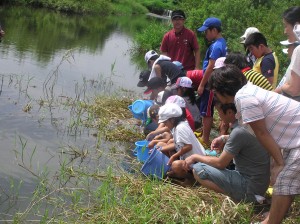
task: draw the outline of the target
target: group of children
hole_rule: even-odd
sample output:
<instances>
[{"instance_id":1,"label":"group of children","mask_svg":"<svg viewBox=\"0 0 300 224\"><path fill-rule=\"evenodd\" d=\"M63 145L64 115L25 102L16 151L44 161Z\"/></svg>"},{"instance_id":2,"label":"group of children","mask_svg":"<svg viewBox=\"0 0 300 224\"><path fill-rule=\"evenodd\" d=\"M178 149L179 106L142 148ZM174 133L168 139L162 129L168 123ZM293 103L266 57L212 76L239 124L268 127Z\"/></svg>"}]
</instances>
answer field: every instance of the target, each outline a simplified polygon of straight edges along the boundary
<instances>
[{"instance_id":1,"label":"group of children","mask_svg":"<svg viewBox=\"0 0 300 224\"><path fill-rule=\"evenodd\" d=\"M292 60L284 78L277 87L279 62L276 55L268 45L265 37L256 27L249 27L241 37L246 53L227 53L226 41L222 36L221 21L217 18L211 17L205 20L202 26L197 31L205 33L206 39L211 43L206 52L201 71L197 67L199 47L195 42L194 36L184 27L185 15L181 10L176 10L172 13L171 18L174 28L165 35L160 57L153 49L145 54L145 60L149 67L149 72L141 72L139 86L147 86L145 93L151 93L150 98L157 103L148 109L148 115L153 122L157 122L157 128L147 135L147 139L151 141L149 147L155 147L168 156L171 169L168 175L172 177L182 178L189 181L197 181L203 186L218 192L228 195L235 201L244 201L256 203L264 196L269 184L274 186L271 208L263 223L281 223L295 196L300 193L300 102L300 65L300 6L287 9L283 14L284 32L289 39L280 43L289 48L284 50ZM221 124L225 127L223 134L213 140L211 144L209 140L213 119L214 107L218 110ZM194 130L201 126L203 131L200 143L194 134ZM209 148L221 154L217 157L207 156L204 151ZM188 58L192 58L189 53L194 52L194 57L190 61L183 59L185 51L189 52ZM235 166L235 170L226 169L233 159ZM226 133L229 125L231 129L230 134ZM174 49L182 52L179 56ZM189 39L193 43L188 45Z\"/></svg>"}]
</instances>

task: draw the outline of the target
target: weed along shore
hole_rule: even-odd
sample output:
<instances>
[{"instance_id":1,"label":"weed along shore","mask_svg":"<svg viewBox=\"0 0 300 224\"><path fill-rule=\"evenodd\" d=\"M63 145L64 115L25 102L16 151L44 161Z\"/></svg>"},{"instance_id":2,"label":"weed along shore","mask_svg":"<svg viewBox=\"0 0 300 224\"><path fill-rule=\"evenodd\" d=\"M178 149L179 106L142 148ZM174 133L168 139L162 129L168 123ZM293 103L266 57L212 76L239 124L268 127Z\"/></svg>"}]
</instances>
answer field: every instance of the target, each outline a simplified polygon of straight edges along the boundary
<instances>
[{"instance_id":1,"label":"weed along shore","mask_svg":"<svg viewBox=\"0 0 300 224\"><path fill-rule=\"evenodd\" d=\"M228 0L216 1L180 0L117 0L113 1L101 0L46 0L40 1L18 0L3 0L0 4L1 24L6 33L0 44L1 85L0 92L1 115L0 120L1 157L0 188L0 223L94 223L187 223L242 224L260 222L269 205L255 205L241 202L236 203L226 196L208 190L198 184L184 188L168 177L162 179L147 177L140 171L143 165L134 154L135 142L145 139L141 121L134 118L128 106L140 99L144 89L136 86L140 71L146 68L144 55L150 48L158 52L163 34L170 29L169 21L149 18L145 15L149 12L159 14L165 9L183 9L187 16L187 27L195 31L207 16L219 16L224 22L224 36L228 42L229 51L245 51L238 40L245 27L259 24L266 34L272 49L278 53L278 57L282 64L279 76L283 75L288 63L287 57L282 53L279 41L285 38L282 32L281 17L282 11L292 5L300 4L297 0L283 1L279 0L267 1L245 0L236 1ZM300 223L300 199L297 195L283 224ZM203 55L207 46L201 33L197 37Z\"/></svg>"}]
</instances>

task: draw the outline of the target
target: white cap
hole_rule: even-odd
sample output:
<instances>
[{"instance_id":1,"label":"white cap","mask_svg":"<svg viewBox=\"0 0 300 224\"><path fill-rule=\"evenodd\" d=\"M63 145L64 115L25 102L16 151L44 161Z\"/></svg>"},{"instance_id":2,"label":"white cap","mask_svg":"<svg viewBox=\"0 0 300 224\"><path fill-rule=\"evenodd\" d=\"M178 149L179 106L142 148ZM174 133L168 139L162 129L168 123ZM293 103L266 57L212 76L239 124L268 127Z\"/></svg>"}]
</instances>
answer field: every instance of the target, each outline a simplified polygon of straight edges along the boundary
<instances>
[{"instance_id":1,"label":"white cap","mask_svg":"<svg viewBox=\"0 0 300 224\"><path fill-rule=\"evenodd\" d=\"M284 48L283 50L282 48L282 52L285 54L288 54L288 48Z\"/></svg>"},{"instance_id":2,"label":"white cap","mask_svg":"<svg viewBox=\"0 0 300 224\"><path fill-rule=\"evenodd\" d=\"M155 102L159 105L161 105L163 102L162 101L164 93L164 91L160 91L157 96Z\"/></svg>"},{"instance_id":3,"label":"white cap","mask_svg":"<svg viewBox=\"0 0 300 224\"><path fill-rule=\"evenodd\" d=\"M165 104L164 106L160 107L158 114L159 115L159 119L158 123L161 123L166 121L171 118L180 117L182 114L182 110L177 104L173 103L168 103L170 104Z\"/></svg>"},{"instance_id":4,"label":"white cap","mask_svg":"<svg viewBox=\"0 0 300 224\"><path fill-rule=\"evenodd\" d=\"M298 44L300 43L296 41L292 42L288 41L290 40L286 40L284 41L280 41L280 44L286 46L292 45L294 44Z\"/></svg>"},{"instance_id":5,"label":"white cap","mask_svg":"<svg viewBox=\"0 0 300 224\"><path fill-rule=\"evenodd\" d=\"M157 55L158 57L158 54L153 50L148 51L145 55L145 60L147 64L148 62L151 58L153 56Z\"/></svg>"},{"instance_id":6,"label":"white cap","mask_svg":"<svg viewBox=\"0 0 300 224\"><path fill-rule=\"evenodd\" d=\"M185 101L181 96L177 95L173 95L173 96L168 97L166 101L166 104L173 103L177 104L179 107L184 108L186 107L186 103Z\"/></svg>"},{"instance_id":7,"label":"white cap","mask_svg":"<svg viewBox=\"0 0 300 224\"><path fill-rule=\"evenodd\" d=\"M245 43L245 41L250 34L255 33L259 33L260 31L255 27L250 27L246 29L244 34L240 37L241 41L240 43Z\"/></svg>"},{"instance_id":8,"label":"white cap","mask_svg":"<svg viewBox=\"0 0 300 224\"><path fill-rule=\"evenodd\" d=\"M219 57L215 62L214 68L212 69L216 69L221 68L225 66L224 62L226 58L227 57Z\"/></svg>"},{"instance_id":9,"label":"white cap","mask_svg":"<svg viewBox=\"0 0 300 224\"><path fill-rule=\"evenodd\" d=\"M179 77L176 82L174 86L171 88L174 89L181 87L192 88L192 80L189 78L185 76L183 77Z\"/></svg>"}]
</instances>

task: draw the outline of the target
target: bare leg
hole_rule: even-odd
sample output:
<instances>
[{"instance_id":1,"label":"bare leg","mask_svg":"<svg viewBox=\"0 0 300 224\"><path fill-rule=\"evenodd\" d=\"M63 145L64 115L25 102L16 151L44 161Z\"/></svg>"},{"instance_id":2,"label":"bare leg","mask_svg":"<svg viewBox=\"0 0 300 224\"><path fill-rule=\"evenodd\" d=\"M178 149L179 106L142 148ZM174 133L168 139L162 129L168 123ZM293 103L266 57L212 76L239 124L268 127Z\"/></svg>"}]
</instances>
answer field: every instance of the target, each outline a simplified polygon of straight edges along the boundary
<instances>
[{"instance_id":1,"label":"bare leg","mask_svg":"<svg viewBox=\"0 0 300 224\"><path fill-rule=\"evenodd\" d=\"M265 220L261 223L266 224L280 224L284 217L288 211L294 198L294 196L290 195L273 195L272 198L271 208L269 213Z\"/></svg>"},{"instance_id":2,"label":"bare leg","mask_svg":"<svg viewBox=\"0 0 300 224\"><path fill-rule=\"evenodd\" d=\"M203 133L202 138L205 144L208 144L206 145L210 146L209 143L210 132L212 127L213 121L213 117L203 117Z\"/></svg>"},{"instance_id":3,"label":"bare leg","mask_svg":"<svg viewBox=\"0 0 300 224\"><path fill-rule=\"evenodd\" d=\"M226 192L217 185L213 182L209 180L203 180L200 178L199 177L193 169L193 174L195 179L203 186L218 193L226 194L224 193Z\"/></svg>"}]
</instances>

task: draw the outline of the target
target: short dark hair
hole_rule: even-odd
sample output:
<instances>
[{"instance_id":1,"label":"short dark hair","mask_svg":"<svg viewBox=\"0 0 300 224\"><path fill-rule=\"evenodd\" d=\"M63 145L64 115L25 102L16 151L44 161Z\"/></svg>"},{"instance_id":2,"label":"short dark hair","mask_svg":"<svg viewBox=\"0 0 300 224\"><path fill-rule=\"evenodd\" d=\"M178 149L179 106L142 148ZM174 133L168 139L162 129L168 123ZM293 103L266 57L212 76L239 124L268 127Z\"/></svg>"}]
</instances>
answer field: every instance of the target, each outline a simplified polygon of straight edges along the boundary
<instances>
[{"instance_id":1,"label":"short dark hair","mask_svg":"<svg viewBox=\"0 0 300 224\"><path fill-rule=\"evenodd\" d=\"M221 94L222 95L235 96L239 89L241 89L247 82L246 78L237 66L233 65L227 65L224 67L220 68L213 71L211 77L210 77L208 82L208 86L210 90L214 90Z\"/></svg>"},{"instance_id":2,"label":"short dark hair","mask_svg":"<svg viewBox=\"0 0 300 224\"><path fill-rule=\"evenodd\" d=\"M225 115L227 111L231 109L235 114L237 111L235 104L233 103L222 104L221 102L216 99L215 98L214 103L215 107L220 108Z\"/></svg>"},{"instance_id":3,"label":"short dark hair","mask_svg":"<svg viewBox=\"0 0 300 224\"><path fill-rule=\"evenodd\" d=\"M239 52L233 52L229 53L226 57L226 58L224 62L226 65L231 64L235 65L236 66L241 70L249 66L249 64L245 55Z\"/></svg>"},{"instance_id":4,"label":"short dark hair","mask_svg":"<svg viewBox=\"0 0 300 224\"><path fill-rule=\"evenodd\" d=\"M286 10L285 10L282 16L285 21L293 26L297 23L300 23L300 8L299 6L295 6L290 8Z\"/></svg>"},{"instance_id":5,"label":"short dark hair","mask_svg":"<svg viewBox=\"0 0 300 224\"><path fill-rule=\"evenodd\" d=\"M261 33L256 32L251 34L246 38L244 46L249 47L251 45L258 47L261 44L265 45L266 47L268 46L267 41L264 35Z\"/></svg>"},{"instance_id":6,"label":"short dark hair","mask_svg":"<svg viewBox=\"0 0 300 224\"><path fill-rule=\"evenodd\" d=\"M152 105L149 109L149 114L151 119L156 119L158 115L158 113L160 106L156 104Z\"/></svg>"}]
</instances>

